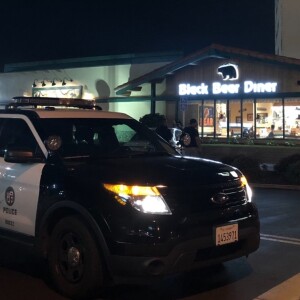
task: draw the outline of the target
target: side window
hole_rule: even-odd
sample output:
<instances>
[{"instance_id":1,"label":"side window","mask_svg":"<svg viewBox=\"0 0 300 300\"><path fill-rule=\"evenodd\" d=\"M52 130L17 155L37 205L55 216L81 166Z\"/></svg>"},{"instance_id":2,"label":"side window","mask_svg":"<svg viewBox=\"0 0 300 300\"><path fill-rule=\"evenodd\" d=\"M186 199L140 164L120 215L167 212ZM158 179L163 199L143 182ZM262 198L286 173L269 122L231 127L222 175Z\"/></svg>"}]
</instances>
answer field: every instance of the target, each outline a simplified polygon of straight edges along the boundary
<instances>
[{"instance_id":1,"label":"side window","mask_svg":"<svg viewBox=\"0 0 300 300\"><path fill-rule=\"evenodd\" d=\"M119 148L119 143L114 127L113 127L110 125L104 125L106 126L102 126L97 129L97 141L103 152L108 152L113 151Z\"/></svg>"},{"instance_id":2,"label":"side window","mask_svg":"<svg viewBox=\"0 0 300 300\"><path fill-rule=\"evenodd\" d=\"M116 125L114 126L115 132L119 142L121 143L125 143L131 140L136 133L133 129L128 126L124 124L120 124L122 125Z\"/></svg>"},{"instance_id":3,"label":"side window","mask_svg":"<svg viewBox=\"0 0 300 300\"><path fill-rule=\"evenodd\" d=\"M37 143L30 129L25 121L21 119L5 119L2 124L0 124L1 128L0 133L0 155L3 156L6 149L13 149L17 150L19 149L31 151L36 153L37 147Z\"/></svg>"},{"instance_id":4,"label":"side window","mask_svg":"<svg viewBox=\"0 0 300 300\"><path fill-rule=\"evenodd\" d=\"M124 124L119 124L121 125L116 125L114 126L116 133L118 139L120 143L121 144L126 147L132 151L143 152L151 152L155 150L155 147L149 139L142 132L138 132L136 131L132 128Z\"/></svg>"}]
</instances>

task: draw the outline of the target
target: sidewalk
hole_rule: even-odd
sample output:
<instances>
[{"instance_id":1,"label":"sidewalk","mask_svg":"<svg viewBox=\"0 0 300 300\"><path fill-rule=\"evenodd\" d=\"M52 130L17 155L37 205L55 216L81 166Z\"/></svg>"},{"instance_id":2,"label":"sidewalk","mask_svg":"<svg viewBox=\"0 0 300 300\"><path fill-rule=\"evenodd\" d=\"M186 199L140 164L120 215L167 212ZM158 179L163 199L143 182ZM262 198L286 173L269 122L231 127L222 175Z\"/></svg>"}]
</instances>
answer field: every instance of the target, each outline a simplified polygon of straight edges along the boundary
<instances>
[{"instance_id":1,"label":"sidewalk","mask_svg":"<svg viewBox=\"0 0 300 300\"><path fill-rule=\"evenodd\" d=\"M300 190L300 186L298 185L289 185L273 184L267 184L253 183L249 183L250 187L255 188L264 188L281 189L296 190Z\"/></svg>"}]
</instances>

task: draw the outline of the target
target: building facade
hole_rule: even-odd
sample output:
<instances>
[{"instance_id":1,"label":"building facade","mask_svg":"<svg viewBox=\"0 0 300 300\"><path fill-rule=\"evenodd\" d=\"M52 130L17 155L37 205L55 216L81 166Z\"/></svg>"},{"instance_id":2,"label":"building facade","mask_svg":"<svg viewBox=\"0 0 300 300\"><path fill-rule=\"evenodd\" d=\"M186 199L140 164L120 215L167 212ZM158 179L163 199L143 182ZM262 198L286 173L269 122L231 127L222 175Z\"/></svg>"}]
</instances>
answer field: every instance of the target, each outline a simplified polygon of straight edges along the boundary
<instances>
[{"instance_id":1,"label":"building facade","mask_svg":"<svg viewBox=\"0 0 300 300\"><path fill-rule=\"evenodd\" d=\"M249 137L257 139L268 138L271 131L277 139L300 139L300 60L227 47L219 45L213 45L180 59L131 81L116 88L117 94L121 94L139 86L142 90L146 85L159 86L162 82L166 85L162 93L152 92L151 101L156 102L162 101L166 103L169 125L179 121L185 126L191 118L198 119L199 131L202 137L222 138L237 137Z\"/></svg>"},{"instance_id":2,"label":"building facade","mask_svg":"<svg viewBox=\"0 0 300 300\"><path fill-rule=\"evenodd\" d=\"M299 15L300 9L300 1L296 0L275 0L275 54L282 56L292 57L300 59L300 40L299 35L300 19Z\"/></svg>"},{"instance_id":3,"label":"building facade","mask_svg":"<svg viewBox=\"0 0 300 300\"><path fill-rule=\"evenodd\" d=\"M45 61L25 63L9 64L5 65L4 73L0 73L0 105L5 102L16 96L34 96L93 99L100 102L103 109L112 111L129 113L132 117L138 119L143 115L149 113L150 109L150 103L129 98L124 96L117 101L114 100L117 98L114 88L122 83L126 82L171 62L182 56L181 52L164 52L160 53L132 54L81 58L75 59L65 59L53 61ZM143 91L144 95L151 94L147 87ZM165 114L163 106L159 109ZM163 85L159 88L164 89Z\"/></svg>"},{"instance_id":4,"label":"building facade","mask_svg":"<svg viewBox=\"0 0 300 300\"><path fill-rule=\"evenodd\" d=\"M106 110L127 113L138 120L146 114L160 113L167 117L169 128L181 123L185 127L191 118L197 118L201 137L227 139L231 137L262 139L268 138L271 131L277 139L300 139L300 60L286 57L227 47L220 45L212 45L187 56L177 53L140 55L114 56L52 62L40 62L28 64L7 65L4 73L0 74L0 101L4 102L16 96L69 97L75 98L94 99Z\"/></svg>"}]
</instances>

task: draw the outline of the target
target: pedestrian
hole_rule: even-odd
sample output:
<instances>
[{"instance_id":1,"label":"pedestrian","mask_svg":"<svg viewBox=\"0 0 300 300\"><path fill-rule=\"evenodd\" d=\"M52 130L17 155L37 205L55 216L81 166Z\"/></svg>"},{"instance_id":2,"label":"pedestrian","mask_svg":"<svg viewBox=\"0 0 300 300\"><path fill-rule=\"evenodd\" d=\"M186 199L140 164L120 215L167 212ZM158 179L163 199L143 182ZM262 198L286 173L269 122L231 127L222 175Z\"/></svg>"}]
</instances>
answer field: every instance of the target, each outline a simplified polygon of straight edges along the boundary
<instances>
[{"instance_id":1,"label":"pedestrian","mask_svg":"<svg viewBox=\"0 0 300 300\"><path fill-rule=\"evenodd\" d=\"M181 130L183 130L183 128L182 124L180 120L175 121L173 123L175 128L177 128Z\"/></svg>"},{"instance_id":2,"label":"pedestrian","mask_svg":"<svg viewBox=\"0 0 300 300\"><path fill-rule=\"evenodd\" d=\"M202 148L198 130L198 123L196 119L190 119L189 125L183 129L183 133L182 136L187 135L190 137L184 139L187 141L189 142L184 143L182 152L184 155L191 156L200 156L201 152L201 148Z\"/></svg>"},{"instance_id":3,"label":"pedestrian","mask_svg":"<svg viewBox=\"0 0 300 300\"><path fill-rule=\"evenodd\" d=\"M271 126L271 130L268 135L268 138L274 138L275 136L274 135L274 131L275 127L273 123Z\"/></svg>"},{"instance_id":4,"label":"pedestrian","mask_svg":"<svg viewBox=\"0 0 300 300\"><path fill-rule=\"evenodd\" d=\"M159 135L169 143L172 138L172 133L170 129L168 128L167 123L167 118L166 120L165 116L161 116L159 123L155 131Z\"/></svg>"}]
</instances>

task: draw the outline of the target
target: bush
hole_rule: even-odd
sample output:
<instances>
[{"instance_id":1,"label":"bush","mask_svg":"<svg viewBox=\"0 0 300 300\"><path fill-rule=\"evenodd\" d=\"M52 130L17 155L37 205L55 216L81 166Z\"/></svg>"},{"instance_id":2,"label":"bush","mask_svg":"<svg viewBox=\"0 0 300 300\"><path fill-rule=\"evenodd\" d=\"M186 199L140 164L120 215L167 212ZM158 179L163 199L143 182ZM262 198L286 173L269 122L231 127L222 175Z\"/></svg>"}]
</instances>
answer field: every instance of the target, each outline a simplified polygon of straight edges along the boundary
<instances>
[{"instance_id":1,"label":"bush","mask_svg":"<svg viewBox=\"0 0 300 300\"><path fill-rule=\"evenodd\" d=\"M266 143L267 146L278 146L278 143L272 140L268 141Z\"/></svg>"},{"instance_id":2,"label":"bush","mask_svg":"<svg viewBox=\"0 0 300 300\"><path fill-rule=\"evenodd\" d=\"M300 184L300 160L297 161L293 163L290 163L287 167L284 173L285 178L291 183L296 184Z\"/></svg>"},{"instance_id":3,"label":"bush","mask_svg":"<svg viewBox=\"0 0 300 300\"><path fill-rule=\"evenodd\" d=\"M229 138L227 141L228 144L239 144L239 140L235 137L231 137L233 138Z\"/></svg>"},{"instance_id":4,"label":"bush","mask_svg":"<svg viewBox=\"0 0 300 300\"><path fill-rule=\"evenodd\" d=\"M261 170L260 170L258 161L255 160L245 155L238 155L230 161L228 158L228 163L231 165L236 167L243 172L243 173L248 179L252 180L256 178L261 174Z\"/></svg>"},{"instance_id":5,"label":"bush","mask_svg":"<svg viewBox=\"0 0 300 300\"><path fill-rule=\"evenodd\" d=\"M228 156L224 157L220 160L224 163L230 165L232 165L232 163L234 159L235 158L231 156Z\"/></svg>"},{"instance_id":6,"label":"bush","mask_svg":"<svg viewBox=\"0 0 300 300\"><path fill-rule=\"evenodd\" d=\"M217 139L211 138L213 139L209 139L207 143L210 144L219 144L220 143L218 139Z\"/></svg>"},{"instance_id":7,"label":"bush","mask_svg":"<svg viewBox=\"0 0 300 300\"><path fill-rule=\"evenodd\" d=\"M158 113L154 113L156 114L147 114L140 118L139 121L145 125L150 128L154 128L158 127L158 126L161 122L161 120L165 118L165 116Z\"/></svg>"},{"instance_id":8,"label":"bush","mask_svg":"<svg viewBox=\"0 0 300 300\"><path fill-rule=\"evenodd\" d=\"M300 161L300 154L294 154L289 156L288 156L280 160L275 166L275 170L279 172L280 173L285 173L289 165L293 164L299 161Z\"/></svg>"}]
</instances>

